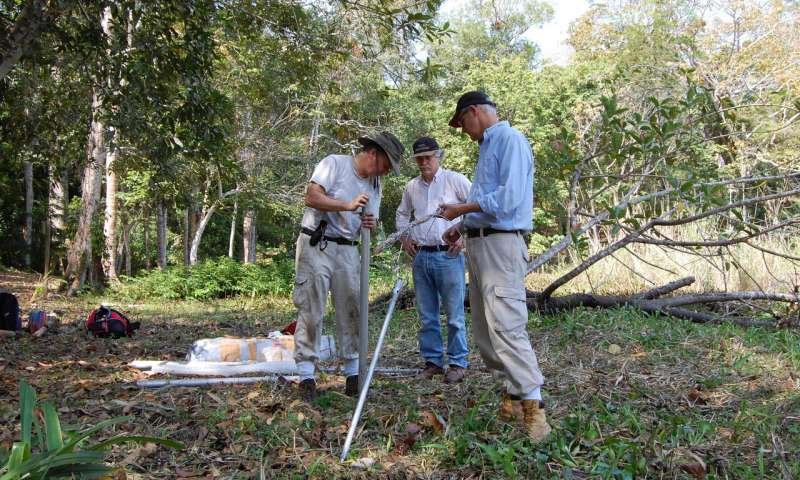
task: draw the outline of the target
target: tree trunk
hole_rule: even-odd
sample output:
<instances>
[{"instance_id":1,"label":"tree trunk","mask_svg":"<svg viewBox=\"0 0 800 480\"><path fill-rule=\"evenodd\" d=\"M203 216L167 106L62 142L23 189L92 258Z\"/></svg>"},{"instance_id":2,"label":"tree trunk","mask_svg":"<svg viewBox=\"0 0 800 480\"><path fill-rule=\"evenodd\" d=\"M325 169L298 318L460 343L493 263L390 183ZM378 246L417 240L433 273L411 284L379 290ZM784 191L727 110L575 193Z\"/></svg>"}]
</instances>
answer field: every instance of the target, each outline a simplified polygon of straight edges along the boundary
<instances>
[{"instance_id":1,"label":"tree trunk","mask_svg":"<svg viewBox=\"0 0 800 480\"><path fill-rule=\"evenodd\" d=\"M68 173L67 169L59 169L51 164L49 167L49 181L48 206L45 241L48 247L53 241L54 232L56 237L56 241L63 240L63 234L65 227L65 218L68 206ZM50 258L52 249L48 248L44 267L45 273L50 272Z\"/></svg>"},{"instance_id":2,"label":"tree trunk","mask_svg":"<svg viewBox=\"0 0 800 480\"><path fill-rule=\"evenodd\" d=\"M167 266L167 211L163 200L159 200L156 207L157 225L157 264L159 269L163 271Z\"/></svg>"},{"instance_id":3,"label":"tree trunk","mask_svg":"<svg viewBox=\"0 0 800 480\"><path fill-rule=\"evenodd\" d=\"M106 169L105 173L106 181L106 198L104 224L103 230L105 241L105 250L102 260L103 270L106 277L110 283L119 283L117 272L117 201L116 201L118 185L117 173L114 171L117 152L113 146L109 146L105 161ZM109 139L113 143L113 129Z\"/></svg>"},{"instance_id":4,"label":"tree trunk","mask_svg":"<svg viewBox=\"0 0 800 480\"><path fill-rule=\"evenodd\" d=\"M190 225L191 209L187 206L184 210L182 235L183 245L183 262L184 266L190 266L190 237L191 239Z\"/></svg>"},{"instance_id":5,"label":"tree trunk","mask_svg":"<svg viewBox=\"0 0 800 480\"><path fill-rule=\"evenodd\" d=\"M27 160L24 164L25 201L25 208L23 232L23 238L25 246L25 251L23 257L23 263L26 269L31 267L31 260L33 221L33 163Z\"/></svg>"},{"instance_id":6,"label":"tree trunk","mask_svg":"<svg viewBox=\"0 0 800 480\"><path fill-rule=\"evenodd\" d=\"M50 270L51 230L49 219L46 218L42 223L43 233L43 268L42 272L44 276L48 275Z\"/></svg>"},{"instance_id":7,"label":"tree trunk","mask_svg":"<svg viewBox=\"0 0 800 480\"><path fill-rule=\"evenodd\" d=\"M145 268L147 272L151 270L150 242L150 209L148 208L144 211L143 232L144 253L145 261Z\"/></svg>"},{"instance_id":8,"label":"tree trunk","mask_svg":"<svg viewBox=\"0 0 800 480\"><path fill-rule=\"evenodd\" d=\"M217 208L219 204L215 203L204 213L197 225L190 247L189 264L192 265L196 265L198 261L198 252L204 231L211 217Z\"/></svg>"},{"instance_id":9,"label":"tree trunk","mask_svg":"<svg viewBox=\"0 0 800 480\"><path fill-rule=\"evenodd\" d=\"M130 242L130 233L134 224L133 222L129 222L127 216L123 219L122 238L122 247L124 262L125 274L130 277L132 274L132 264Z\"/></svg>"},{"instance_id":10,"label":"tree trunk","mask_svg":"<svg viewBox=\"0 0 800 480\"><path fill-rule=\"evenodd\" d=\"M205 228L216 210L221 206L224 199L239 192L238 188L221 194L219 198L214 203L207 207L204 207L200 219L197 223L190 249L190 265L196 265L198 260L198 254L199 248Z\"/></svg>"},{"instance_id":11,"label":"tree trunk","mask_svg":"<svg viewBox=\"0 0 800 480\"><path fill-rule=\"evenodd\" d=\"M110 283L115 284L119 282L117 272L117 202L118 178L114 169L118 152L115 145L115 137L116 131L109 127L106 142L107 152L105 162L106 192L105 212L103 230L105 243L101 258L101 263L104 275ZM110 6L105 6L100 23L108 43L107 55L111 57L113 53L111 48L114 20ZM109 86L117 87L117 81L111 77L107 77Z\"/></svg>"},{"instance_id":12,"label":"tree trunk","mask_svg":"<svg viewBox=\"0 0 800 480\"><path fill-rule=\"evenodd\" d=\"M49 169L49 212L50 223L53 229L60 231L64 230L66 226L65 221L68 205L68 194L69 174L67 169L58 170L55 166L50 166Z\"/></svg>"},{"instance_id":13,"label":"tree trunk","mask_svg":"<svg viewBox=\"0 0 800 480\"><path fill-rule=\"evenodd\" d=\"M235 237L237 222L238 205L238 201L234 202L234 207L232 216L230 233L229 240L229 244L228 257L232 259L234 256L234 249Z\"/></svg>"},{"instance_id":14,"label":"tree trunk","mask_svg":"<svg viewBox=\"0 0 800 480\"><path fill-rule=\"evenodd\" d=\"M72 297L79 290L83 282L83 276L87 266L92 261L86 256L90 248L91 236L91 224L96 210L101 188L102 174L102 166L104 165L106 152L104 138L104 125L99 119L101 100L96 91L93 95L92 109L93 113L90 132L87 144L88 159L84 171L82 182L82 188L81 211L75 236L67 255L68 263L65 274L68 286L67 295Z\"/></svg>"},{"instance_id":15,"label":"tree trunk","mask_svg":"<svg viewBox=\"0 0 800 480\"><path fill-rule=\"evenodd\" d=\"M256 213L254 209L251 208L245 211L243 221L243 247L244 263L256 263Z\"/></svg>"},{"instance_id":16,"label":"tree trunk","mask_svg":"<svg viewBox=\"0 0 800 480\"><path fill-rule=\"evenodd\" d=\"M8 35L3 35L10 41L0 51L0 81L2 81L11 70L19 61L27 49L39 37L39 32L50 24L61 14L60 9L67 11L77 2L72 1L50 2L43 0L28 0L11 27ZM4 26L4 31L8 27Z\"/></svg>"}]
</instances>

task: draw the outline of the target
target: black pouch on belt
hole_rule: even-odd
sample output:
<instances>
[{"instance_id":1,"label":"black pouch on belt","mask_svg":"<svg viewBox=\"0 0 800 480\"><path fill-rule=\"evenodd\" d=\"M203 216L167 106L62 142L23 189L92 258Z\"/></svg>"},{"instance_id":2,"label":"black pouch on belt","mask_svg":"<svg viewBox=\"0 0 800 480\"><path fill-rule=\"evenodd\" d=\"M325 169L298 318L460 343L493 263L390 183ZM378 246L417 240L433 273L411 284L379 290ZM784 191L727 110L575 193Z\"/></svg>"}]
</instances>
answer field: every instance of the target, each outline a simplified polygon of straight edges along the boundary
<instances>
[{"instance_id":1,"label":"black pouch on belt","mask_svg":"<svg viewBox=\"0 0 800 480\"><path fill-rule=\"evenodd\" d=\"M310 240L309 243L311 246L315 246L323 239L325 230L327 226L327 221L322 219L317 228L313 232L310 236Z\"/></svg>"}]
</instances>

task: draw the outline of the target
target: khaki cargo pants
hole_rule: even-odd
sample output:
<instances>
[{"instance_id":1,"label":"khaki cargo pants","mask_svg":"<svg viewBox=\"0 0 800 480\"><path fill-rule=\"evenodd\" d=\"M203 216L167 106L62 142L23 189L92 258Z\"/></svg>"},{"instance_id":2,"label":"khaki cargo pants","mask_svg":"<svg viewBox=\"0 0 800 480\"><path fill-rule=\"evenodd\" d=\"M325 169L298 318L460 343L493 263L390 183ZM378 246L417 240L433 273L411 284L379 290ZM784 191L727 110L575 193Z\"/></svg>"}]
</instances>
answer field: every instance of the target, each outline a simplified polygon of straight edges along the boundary
<instances>
[{"instance_id":1,"label":"khaki cargo pants","mask_svg":"<svg viewBox=\"0 0 800 480\"><path fill-rule=\"evenodd\" d=\"M341 245L328 241L325 249L320 251L319 244L313 247L309 244L310 236L301 233L296 243L296 271L293 300L298 312L297 324L295 334L295 362L306 361L317 363L323 320L329 291L331 292L335 311L336 333L336 343L340 357L346 360L358 359L358 337L360 276L360 257L357 246Z\"/></svg>"},{"instance_id":2,"label":"khaki cargo pants","mask_svg":"<svg viewBox=\"0 0 800 480\"><path fill-rule=\"evenodd\" d=\"M469 269L469 293L473 335L485 364L502 378L509 394L516 395L526 395L542 385L544 380L526 330L528 319L524 282L529 256L526 245L521 235L516 233L497 233L483 237L467 238L467 253Z\"/></svg>"}]
</instances>

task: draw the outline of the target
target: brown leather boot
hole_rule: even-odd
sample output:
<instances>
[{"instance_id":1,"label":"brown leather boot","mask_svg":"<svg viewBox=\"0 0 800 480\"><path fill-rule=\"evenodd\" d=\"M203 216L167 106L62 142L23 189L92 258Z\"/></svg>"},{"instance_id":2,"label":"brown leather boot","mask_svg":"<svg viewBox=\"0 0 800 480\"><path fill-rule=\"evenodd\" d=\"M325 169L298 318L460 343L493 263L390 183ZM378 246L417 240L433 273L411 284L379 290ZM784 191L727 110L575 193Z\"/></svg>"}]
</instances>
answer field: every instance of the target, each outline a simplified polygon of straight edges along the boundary
<instances>
[{"instance_id":1,"label":"brown leather boot","mask_svg":"<svg viewBox=\"0 0 800 480\"><path fill-rule=\"evenodd\" d=\"M519 397L510 394L504 391L500 405L498 416L500 420L505 422L520 421L523 417L523 413L521 401Z\"/></svg>"},{"instance_id":2,"label":"brown leather boot","mask_svg":"<svg viewBox=\"0 0 800 480\"><path fill-rule=\"evenodd\" d=\"M351 397L355 397L359 395L359 376L357 375L346 376L345 390L345 394Z\"/></svg>"},{"instance_id":3,"label":"brown leather boot","mask_svg":"<svg viewBox=\"0 0 800 480\"><path fill-rule=\"evenodd\" d=\"M458 383L464 380L466 371L464 368L457 366L450 366L445 375L444 382L449 384L454 383Z\"/></svg>"},{"instance_id":4,"label":"brown leather boot","mask_svg":"<svg viewBox=\"0 0 800 480\"><path fill-rule=\"evenodd\" d=\"M417 375L421 378L428 379L432 379L434 376L443 374L444 372L443 368L431 362L426 362L425 368Z\"/></svg>"},{"instance_id":5,"label":"brown leather boot","mask_svg":"<svg viewBox=\"0 0 800 480\"><path fill-rule=\"evenodd\" d=\"M299 390L301 398L305 401L310 403L314 401L317 396L316 387L316 383L314 379L305 379L300 382L299 386Z\"/></svg>"},{"instance_id":6,"label":"brown leather boot","mask_svg":"<svg viewBox=\"0 0 800 480\"><path fill-rule=\"evenodd\" d=\"M547 422L543 403L539 400L522 400L523 420L523 425L527 434L535 444L545 439L551 431L551 428Z\"/></svg>"}]
</instances>

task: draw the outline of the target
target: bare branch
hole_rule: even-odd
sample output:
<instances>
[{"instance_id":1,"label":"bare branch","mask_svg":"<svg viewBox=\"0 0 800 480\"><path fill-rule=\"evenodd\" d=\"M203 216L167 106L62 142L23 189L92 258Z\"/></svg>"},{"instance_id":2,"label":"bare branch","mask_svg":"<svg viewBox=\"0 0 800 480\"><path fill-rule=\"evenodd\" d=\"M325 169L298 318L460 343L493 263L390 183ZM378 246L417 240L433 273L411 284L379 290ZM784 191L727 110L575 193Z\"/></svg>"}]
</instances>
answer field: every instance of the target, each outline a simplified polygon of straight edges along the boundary
<instances>
[{"instance_id":1,"label":"bare branch","mask_svg":"<svg viewBox=\"0 0 800 480\"><path fill-rule=\"evenodd\" d=\"M635 300L648 300L657 298L694 283L696 279L691 276L676 280L662 286L634 295L631 298Z\"/></svg>"},{"instance_id":2,"label":"bare branch","mask_svg":"<svg viewBox=\"0 0 800 480\"><path fill-rule=\"evenodd\" d=\"M667 246L672 247L723 247L745 242L748 240L764 235L770 232L784 228L788 226L800 223L800 218L795 218L747 235L726 240L710 241L687 241L665 240L658 240L650 238L645 238L639 237L628 243L635 243Z\"/></svg>"},{"instance_id":3,"label":"bare branch","mask_svg":"<svg viewBox=\"0 0 800 480\"><path fill-rule=\"evenodd\" d=\"M574 278L598 261L619 249L632 242L644 232L650 229L661 217L657 217L613 244L589 257L576 267L547 286L541 293L540 301L545 301L551 296L554 291ZM675 211L673 209L663 215L664 216L670 215Z\"/></svg>"}]
</instances>

